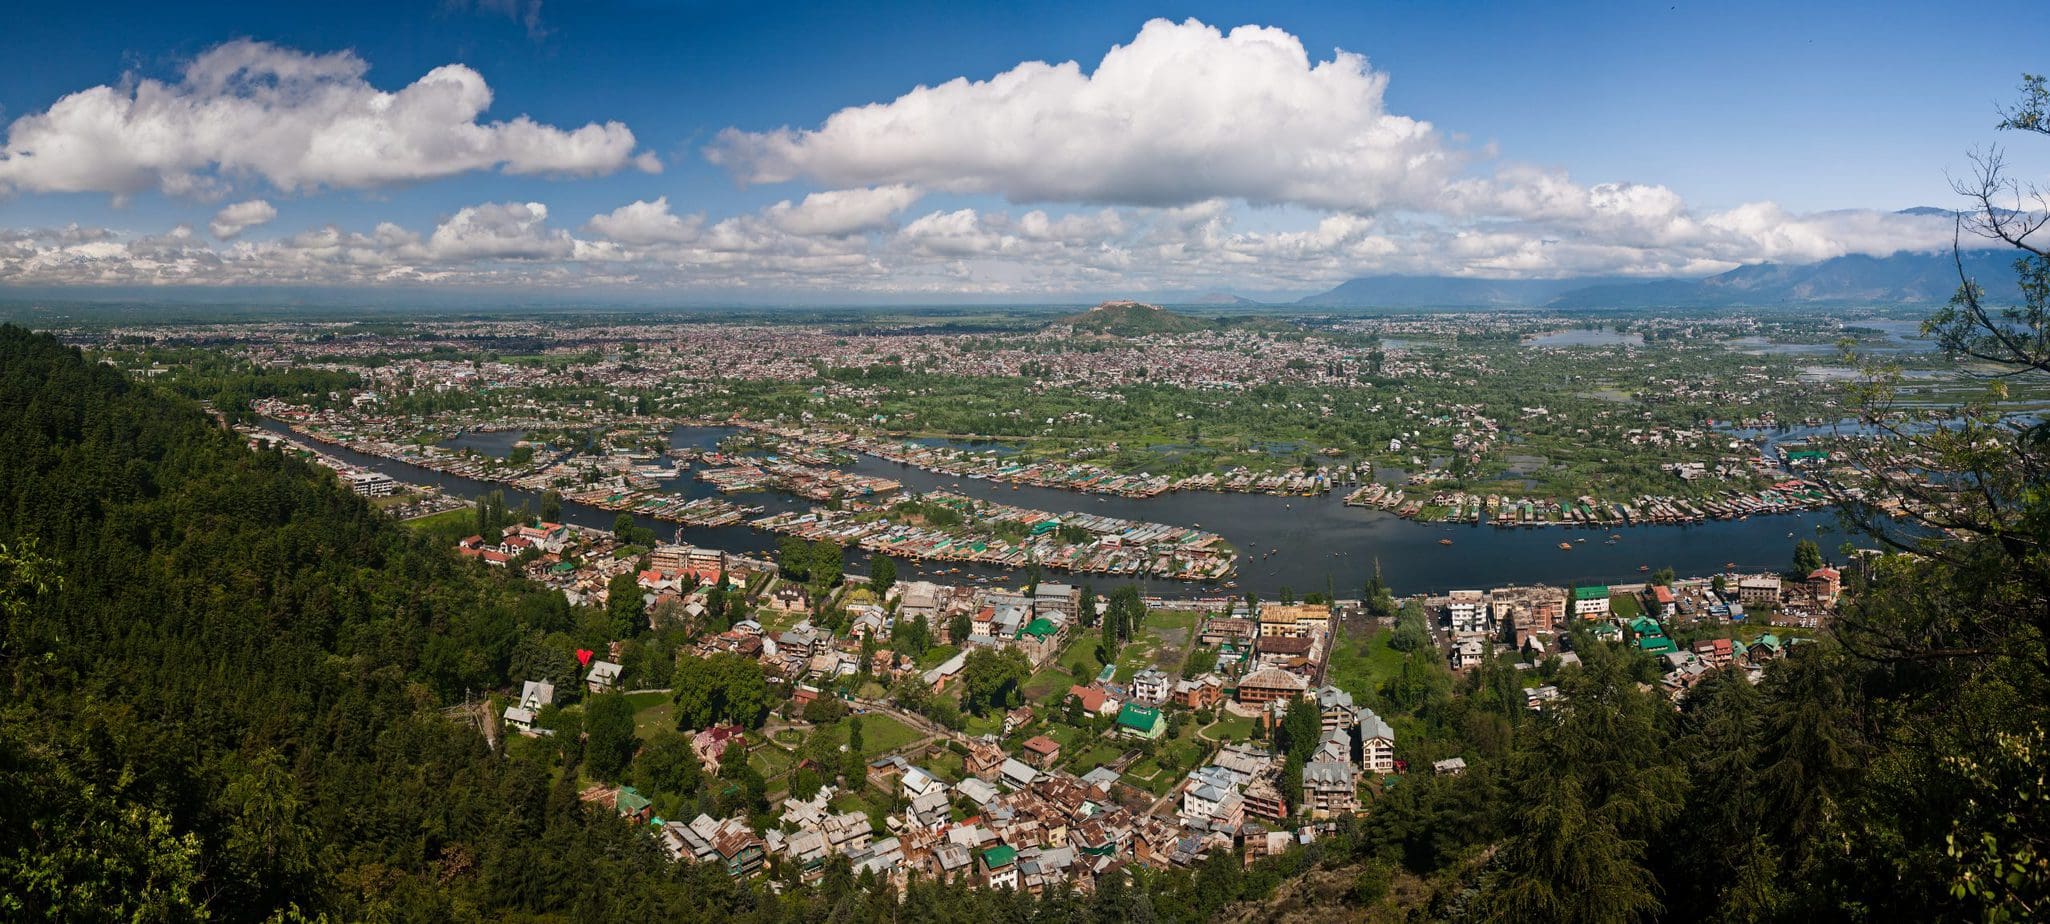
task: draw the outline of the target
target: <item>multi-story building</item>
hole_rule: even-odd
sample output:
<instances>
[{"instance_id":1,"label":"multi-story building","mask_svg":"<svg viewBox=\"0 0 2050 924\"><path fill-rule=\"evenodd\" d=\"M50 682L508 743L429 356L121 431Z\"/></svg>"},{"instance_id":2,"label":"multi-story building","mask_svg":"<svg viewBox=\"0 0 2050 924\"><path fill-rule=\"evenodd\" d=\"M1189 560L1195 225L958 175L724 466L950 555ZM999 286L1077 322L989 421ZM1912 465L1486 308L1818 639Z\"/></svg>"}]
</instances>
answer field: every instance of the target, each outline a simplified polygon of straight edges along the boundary
<instances>
[{"instance_id":1,"label":"multi-story building","mask_svg":"<svg viewBox=\"0 0 2050 924\"><path fill-rule=\"evenodd\" d=\"M1395 772L1395 733L1391 726L1369 708L1361 707L1356 714L1362 766L1368 773L1387 774Z\"/></svg>"},{"instance_id":2,"label":"multi-story building","mask_svg":"<svg viewBox=\"0 0 2050 924\"><path fill-rule=\"evenodd\" d=\"M1147 668L1134 675L1131 684L1132 695L1137 700L1153 704L1159 704L1167 701L1172 681L1166 673L1153 668Z\"/></svg>"},{"instance_id":3,"label":"multi-story building","mask_svg":"<svg viewBox=\"0 0 2050 924\"><path fill-rule=\"evenodd\" d=\"M1446 607L1450 631L1456 635L1483 634L1489 630L1489 611L1485 594L1477 590L1455 590L1450 593Z\"/></svg>"},{"instance_id":4,"label":"multi-story building","mask_svg":"<svg viewBox=\"0 0 2050 924\"><path fill-rule=\"evenodd\" d=\"M1307 688L1307 681L1301 676L1291 672L1274 668L1265 668L1254 672L1240 679L1237 688L1237 698L1241 703L1256 704L1302 696Z\"/></svg>"},{"instance_id":5,"label":"multi-story building","mask_svg":"<svg viewBox=\"0 0 2050 924\"><path fill-rule=\"evenodd\" d=\"M1303 766L1303 799L1313 818L1324 819L1357 811L1357 784L1353 765L1334 761L1313 761Z\"/></svg>"}]
</instances>

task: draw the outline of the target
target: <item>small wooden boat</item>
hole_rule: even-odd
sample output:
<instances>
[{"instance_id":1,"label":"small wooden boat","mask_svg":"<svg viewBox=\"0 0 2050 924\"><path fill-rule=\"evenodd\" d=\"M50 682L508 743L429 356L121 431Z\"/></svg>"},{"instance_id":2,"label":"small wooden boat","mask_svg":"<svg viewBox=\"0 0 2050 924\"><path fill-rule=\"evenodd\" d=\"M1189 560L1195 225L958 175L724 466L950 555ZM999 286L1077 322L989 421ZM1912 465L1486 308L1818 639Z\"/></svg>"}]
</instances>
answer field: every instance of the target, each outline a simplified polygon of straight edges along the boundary
<instances>
[{"instance_id":1,"label":"small wooden boat","mask_svg":"<svg viewBox=\"0 0 2050 924\"><path fill-rule=\"evenodd\" d=\"M1444 537L1437 542L1442 546L1449 546L1453 544L1453 540Z\"/></svg>"},{"instance_id":2,"label":"small wooden boat","mask_svg":"<svg viewBox=\"0 0 2050 924\"><path fill-rule=\"evenodd\" d=\"M1557 545L1560 550L1570 551L1573 549L1573 545L1568 542L1562 542Z\"/></svg>"}]
</instances>

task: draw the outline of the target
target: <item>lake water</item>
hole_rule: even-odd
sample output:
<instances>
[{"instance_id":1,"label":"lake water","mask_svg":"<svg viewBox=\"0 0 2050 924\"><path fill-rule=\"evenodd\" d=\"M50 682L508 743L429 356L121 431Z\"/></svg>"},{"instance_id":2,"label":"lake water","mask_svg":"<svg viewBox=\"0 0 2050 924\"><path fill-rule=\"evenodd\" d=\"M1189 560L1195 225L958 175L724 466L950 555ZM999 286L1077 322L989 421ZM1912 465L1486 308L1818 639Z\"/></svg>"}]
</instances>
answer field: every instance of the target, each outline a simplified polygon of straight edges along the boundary
<instances>
[{"instance_id":1,"label":"lake water","mask_svg":"<svg viewBox=\"0 0 2050 924\"><path fill-rule=\"evenodd\" d=\"M1833 354L1838 348L1832 344L1798 343L1774 343L1759 335L1730 339L1726 346L1737 351L1757 355L1780 354Z\"/></svg>"},{"instance_id":2,"label":"lake water","mask_svg":"<svg viewBox=\"0 0 2050 924\"><path fill-rule=\"evenodd\" d=\"M1621 333L1605 329L1592 330L1584 329L1571 329L1552 332L1532 337L1525 341L1527 345L1553 347L1598 346L1642 346L1644 342L1641 334Z\"/></svg>"},{"instance_id":3,"label":"lake water","mask_svg":"<svg viewBox=\"0 0 2050 924\"><path fill-rule=\"evenodd\" d=\"M470 431L444 441L439 445L452 449L468 449L483 455L503 459L509 456L516 442L526 439L526 431L507 430L487 432Z\"/></svg>"},{"instance_id":4,"label":"lake water","mask_svg":"<svg viewBox=\"0 0 2050 924\"><path fill-rule=\"evenodd\" d=\"M1344 506L1339 494L1312 498L1189 492L1144 499L1103 496L945 476L864 456L850 470L899 480L913 492L944 488L991 501L1058 512L1080 512L1201 527L1222 534L1241 550L1238 587L1272 598L1283 585L1302 593L1331 589L1353 597L1378 561L1385 578L1401 594L1524 583L1621 582L1640 580L1639 566L1672 567L1682 576L1714 573L1731 561L1744 570L1786 568L1797 538L1812 538L1831 556L1844 540L1835 514L1827 511L1680 526L1640 526L1609 530L1551 528L1521 529L1414 523L1381 511ZM539 506L539 497L500 485L459 477L323 444L321 451L406 482L434 484L462 498L501 489L511 506ZM774 549L777 536L743 526L681 529L682 541L756 555ZM900 574L961 583L978 574L1004 583L1021 583L1022 575L1002 569L959 566L959 574L938 574L940 566L900 561ZM736 502L776 511L809 509L810 503L781 493L726 495ZM616 513L565 502L565 519L579 525L609 529ZM672 434L673 445L706 447L734 429L681 427ZM1172 595L1201 591L1196 583L1156 580L1139 582L1149 591ZM716 496L711 486L688 476L671 483L671 489L687 497ZM640 523L664 537L680 534L676 524L641 517ZM849 551L850 570L866 570L865 555ZM289 434L283 425L265 419L265 428ZM1611 531L1623 535L1617 544L1604 543ZM1561 541L1574 543L1571 552L1556 548Z\"/></svg>"}]
</instances>

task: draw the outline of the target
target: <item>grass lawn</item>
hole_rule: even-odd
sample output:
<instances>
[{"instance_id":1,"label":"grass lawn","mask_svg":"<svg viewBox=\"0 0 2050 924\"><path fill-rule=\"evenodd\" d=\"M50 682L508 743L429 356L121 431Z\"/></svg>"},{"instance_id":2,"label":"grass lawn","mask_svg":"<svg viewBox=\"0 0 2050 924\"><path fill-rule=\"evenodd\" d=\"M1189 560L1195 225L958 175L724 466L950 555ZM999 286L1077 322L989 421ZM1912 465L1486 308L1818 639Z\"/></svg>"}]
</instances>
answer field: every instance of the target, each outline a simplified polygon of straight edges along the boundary
<instances>
[{"instance_id":1,"label":"grass lawn","mask_svg":"<svg viewBox=\"0 0 2050 924\"><path fill-rule=\"evenodd\" d=\"M458 508L402 522L405 526L421 531L439 532L465 530L457 535L467 534L467 527L474 527L476 514L470 508Z\"/></svg>"},{"instance_id":2,"label":"grass lawn","mask_svg":"<svg viewBox=\"0 0 2050 924\"><path fill-rule=\"evenodd\" d=\"M1341 632L1330 657L1326 675L1329 682L1364 702L1374 699L1381 684L1399 671L1404 654L1389 647L1392 630L1377 631L1363 644L1350 632Z\"/></svg>"},{"instance_id":3,"label":"grass lawn","mask_svg":"<svg viewBox=\"0 0 2050 924\"><path fill-rule=\"evenodd\" d=\"M674 731L673 704L669 693L657 691L628 694L627 700L634 710L635 734L644 740L661 731Z\"/></svg>"},{"instance_id":4,"label":"grass lawn","mask_svg":"<svg viewBox=\"0 0 2050 924\"><path fill-rule=\"evenodd\" d=\"M773 635L789 629L808 617L805 613L795 610L787 611L765 608L756 611L756 618L762 625L765 634Z\"/></svg>"},{"instance_id":5,"label":"grass lawn","mask_svg":"<svg viewBox=\"0 0 2050 924\"><path fill-rule=\"evenodd\" d=\"M748 760L749 764L766 779L772 779L786 771L796 762L794 756L775 747L760 747L751 751Z\"/></svg>"},{"instance_id":6,"label":"grass lawn","mask_svg":"<svg viewBox=\"0 0 2050 924\"><path fill-rule=\"evenodd\" d=\"M1246 741L1252 739L1256 725L1254 718L1225 713L1218 721L1204 728L1203 732L1208 738L1222 742Z\"/></svg>"},{"instance_id":7,"label":"grass lawn","mask_svg":"<svg viewBox=\"0 0 2050 924\"><path fill-rule=\"evenodd\" d=\"M939 666L959 651L956 647L947 645L937 645L929 649L916 660L917 667L921 669L928 669Z\"/></svg>"},{"instance_id":8,"label":"grass lawn","mask_svg":"<svg viewBox=\"0 0 2050 924\"><path fill-rule=\"evenodd\" d=\"M384 510L410 502L419 498L420 494L410 490L405 490L386 496L372 499L370 502L374 509Z\"/></svg>"},{"instance_id":9,"label":"grass lawn","mask_svg":"<svg viewBox=\"0 0 2050 924\"><path fill-rule=\"evenodd\" d=\"M1157 796L1165 794L1180 780L1180 775L1163 769L1154 759L1149 758L1139 761L1129 768L1123 779L1127 783L1137 786Z\"/></svg>"},{"instance_id":10,"label":"grass lawn","mask_svg":"<svg viewBox=\"0 0 2050 924\"><path fill-rule=\"evenodd\" d=\"M1074 639L1055 661L1073 677L1080 679L1075 682L1084 683L1093 679L1102 666L1095 655L1102 635L1094 630L1085 630L1081 635Z\"/></svg>"},{"instance_id":11,"label":"grass lawn","mask_svg":"<svg viewBox=\"0 0 2050 924\"><path fill-rule=\"evenodd\" d=\"M950 782L958 782L965 777L965 759L949 750L940 750L938 753L922 762L920 766L936 774Z\"/></svg>"},{"instance_id":12,"label":"grass lawn","mask_svg":"<svg viewBox=\"0 0 2050 924\"><path fill-rule=\"evenodd\" d=\"M985 735L995 735L1000 733L1002 729L1003 715L993 710L988 716L977 716L971 713L963 713L964 726L963 731L971 737Z\"/></svg>"},{"instance_id":13,"label":"grass lawn","mask_svg":"<svg viewBox=\"0 0 2050 924\"><path fill-rule=\"evenodd\" d=\"M893 717L878 712L857 717L851 716L813 733L827 736L836 747L847 743L850 724L855 718L859 718L862 724L864 755L873 756L893 751L924 737L921 733Z\"/></svg>"},{"instance_id":14,"label":"grass lawn","mask_svg":"<svg viewBox=\"0 0 2050 924\"><path fill-rule=\"evenodd\" d=\"M1065 697L1069 687L1080 682L1057 663L1052 663L1029 678L1022 691L1028 702L1055 706Z\"/></svg>"},{"instance_id":15,"label":"grass lawn","mask_svg":"<svg viewBox=\"0 0 2050 924\"><path fill-rule=\"evenodd\" d=\"M857 811L866 814L869 807L867 801L858 793L854 791L840 791L831 799L829 804L839 811Z\"/></svg>"},{"instance_id":16,"label":"grass lawn","mask_svg":"<svg viewBox=\"0 0 2050 924\"><path fill-rule=\"evenodd\" d=\"M1150 611L1144 621L1145 625L1165 630L1193 631L1202 615L1194 611L1158 610L1160 611Z\"/></svg>"},{"instance_id":17,"label":"grass lawn","mask_svg":"<svg viewBox=\"0 0 2050 924\"><path fill-rule=\"evenodd\" d=\"M1611 612L1615 617L1626 621L1637 617L1643 613L1639 600L1635 594L1618 594L1611 596L1610 601Z\"/></svg>"},{"instance_id":18,"label":"grass lawn","mask_svg":"<svg viewBox=\"0 0 2050 924\"><path fill-rule=\"evenodd\" d=\"M1055 721L1050 721L1041 728L1040 733L1054 740L1060 744L1064 753L1069 752L1086 733L1083 729Z\"/></svg>"},{"instance_id":19,"label":"grass lawn","mask_svg":"<svg viewBox=\"0 0 2050 924\"><path fill-rule=\"evenodd\" d=\"M1122 755L1126 749L1115 743L1101 739L1095 739L1087 746L1072 752L1067 748L1063 748L1063 753L1069 755L1064 762L1068 770L1078 776L1112 761Z\"/></svg>"}]
</instances>

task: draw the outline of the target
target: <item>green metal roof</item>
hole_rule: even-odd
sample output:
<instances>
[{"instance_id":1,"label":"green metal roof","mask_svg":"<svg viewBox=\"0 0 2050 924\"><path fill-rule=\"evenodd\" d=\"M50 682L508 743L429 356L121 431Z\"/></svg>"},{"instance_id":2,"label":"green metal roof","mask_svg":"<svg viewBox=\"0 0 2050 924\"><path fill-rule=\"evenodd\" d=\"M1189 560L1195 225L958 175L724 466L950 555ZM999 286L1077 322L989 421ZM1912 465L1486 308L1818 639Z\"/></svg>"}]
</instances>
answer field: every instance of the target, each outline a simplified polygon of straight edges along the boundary
<instances>
[{"instance_id":1,"label":"green metal roof","mask_svg":"<svg viewBox=\"0 0 2050 924\"><path fill-rule=\"evenodd\" d=\"M1606 585L1595 585L1597 586L1576 587L1574 594L1576 600L1587 600L1605 598L1611 595L1609 589Z\"/></svg>"},{"instance_id":2,"label":"green metal roof","mask_svg":"<svg viewBox=\"0 0 2050 924\"><path fill-rule=\"evenodd\" d=\"M621 813L629 813L641 811L651 805L651 800L641 794L631 786L620 788L615 799L615 806Z\"/></svg>"},{"instance_id":3,"label":"green metal roof","mask_svg":"<svg viewBox=\"0 0 2050 924\"><path fill-rule=\"evenodd\" d=\"M1016 848L1006 845L1000 845L984 851L982 855L985 864L988 868L993 869L1011 864L1015 861L1017 854Z\"/></svg>"},{"instance_id":4,"label":"green metal roof","mask_svg":"<svg viewBox=\"0 0 2050 924\"><path fill-rule=\"evenodd\" d=\"M1048 620L1044 618L1036 618L1023 629L1023 633L1041 639L1050 637L1056 633L1054 625Z\"/></svg>"},{"instance_id":5,"label":"green metal roof","mask_svg":"<svg viewBox=\"0 0 2050 924\"><path fill-rule=\"evenodd\" d=\"M1144 732L1151 731L1160 718L1160 714L1157 709L1126 703L1121 707L1117 720L1118 725Z\"/></svg>"}]
</instances>

